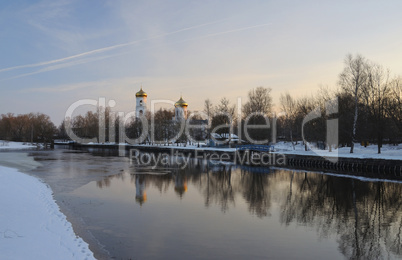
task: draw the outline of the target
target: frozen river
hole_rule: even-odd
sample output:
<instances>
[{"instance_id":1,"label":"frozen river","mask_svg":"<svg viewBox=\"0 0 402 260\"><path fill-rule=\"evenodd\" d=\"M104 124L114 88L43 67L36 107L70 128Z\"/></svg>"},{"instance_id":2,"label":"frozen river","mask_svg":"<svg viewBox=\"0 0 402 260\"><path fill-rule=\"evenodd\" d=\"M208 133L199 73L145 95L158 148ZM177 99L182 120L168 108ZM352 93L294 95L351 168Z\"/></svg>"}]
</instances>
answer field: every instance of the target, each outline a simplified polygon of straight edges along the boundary
<instances>
[{"instance_id":1,"label":"frozen river","mask_svg":"<svg viewBox=\"0 0 402 260\"><path fill-rule=\"evenodd\" d=\"M402 259L401 235L402 231L402 184L397 182L375 182L324 175L319 173L278 169L246 169L228 165L213 165L204 161L193 160L183 169L173 164L168 167L150 167L132 164L128 157L119 157L101 152L93 153L62 149L51 151L35 151L28 154L42 165L28 173L43 179L52 189L56 200L73 225L77 233L87 241L97 258L136 259L321 259L383 259Z\"/></svg>"}]
</instances>

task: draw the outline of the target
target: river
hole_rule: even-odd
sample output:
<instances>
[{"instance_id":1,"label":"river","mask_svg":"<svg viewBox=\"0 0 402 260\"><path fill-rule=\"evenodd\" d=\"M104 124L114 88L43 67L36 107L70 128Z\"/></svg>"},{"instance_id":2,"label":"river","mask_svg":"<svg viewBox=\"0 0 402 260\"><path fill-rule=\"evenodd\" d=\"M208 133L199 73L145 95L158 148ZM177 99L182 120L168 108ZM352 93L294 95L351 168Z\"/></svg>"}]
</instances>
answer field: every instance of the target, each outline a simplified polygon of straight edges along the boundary
<instances>
[{"instance_id":1,"label":"river","mask_svg":"<svg viewBox=\"0 0 402 260\"><path fill-rule=\"evenodd\" d=\"M55 199L74 226L75 231L87 241L98 258L129 259L348 259L402 259L402 182L374 181L342 177L314 172L273 168L243 168L228 164L220 165L200 160L192 160L184 169L176 163L153 167L134 164L128 157L118 157L111 152L56 149L52 151L33 151L28 153L42 166L28 172L45 181L53 190Z\"/></svg>"}]
</instances>

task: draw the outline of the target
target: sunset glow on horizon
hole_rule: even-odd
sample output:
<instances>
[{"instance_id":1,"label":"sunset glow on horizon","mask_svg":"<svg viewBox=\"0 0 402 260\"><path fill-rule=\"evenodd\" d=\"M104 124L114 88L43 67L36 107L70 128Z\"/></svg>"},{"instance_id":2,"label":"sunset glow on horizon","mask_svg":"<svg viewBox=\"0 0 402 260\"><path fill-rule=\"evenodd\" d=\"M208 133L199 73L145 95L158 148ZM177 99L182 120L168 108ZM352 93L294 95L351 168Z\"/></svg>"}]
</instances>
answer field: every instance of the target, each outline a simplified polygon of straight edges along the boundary
<instances>
[{"instance_id":1,"label":"sunset glow on horizon","mask_svg":"<svg viewBox=\"0 0 402 260\"><path fill-rule=\"evenodd\" d=\"M145 2L127 1L26 1L7 1L0 3L1 42L0 77L1 95L0 114L40 112L50 115L56 125L60 124L67 108L77 100L105 98L116 101L116 110L129 112L135 108L135 94L142 86L148 94L148 100L163 99L177 101L181 94L188 103L190 112L203 110L204 100L209 98L215 105L225 96L234 105L239 97L246 98L248 91L259 86L272 88L273 103L278 106L280 95L289 92L295 97L310 96L316 94L320 86L327 86L331 89L336 89L339 74L344 66L343 61L347 54L359 54L390 69L392 75L399 75L402 67L402 36L399 32L402 19L399 13L402 3L398 1L340 1L336 2L310 1L299 2L291 1L149 1Z\"/></svg>"}]
</instances>

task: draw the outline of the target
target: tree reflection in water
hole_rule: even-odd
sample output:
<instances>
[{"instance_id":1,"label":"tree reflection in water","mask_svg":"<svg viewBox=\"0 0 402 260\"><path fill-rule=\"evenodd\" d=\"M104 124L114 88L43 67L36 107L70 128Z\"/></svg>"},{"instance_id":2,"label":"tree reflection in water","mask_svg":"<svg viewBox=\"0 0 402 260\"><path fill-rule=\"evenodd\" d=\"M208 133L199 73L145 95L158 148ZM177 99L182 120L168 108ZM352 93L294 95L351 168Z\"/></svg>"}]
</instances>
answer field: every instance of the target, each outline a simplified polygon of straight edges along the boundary
<instances>
[{"instance_id":1,"label":"tree reflection in water","mask_svg":"<svg viewBox=\"0 0 402 260\"><path fill-rule=\"evenodd\" d=\"M281 207L281 222L287 225L293 222L314 227L321 236L326 237L333 234L338 234L339 249L348 259L381 259L389 257L389 251L401 257L402 201L401 194L402 184L389 182L363 182L358 180L311 173L293 173L289 175L282 175L280 179L289 178L288 194ZM306 190L306 183L310 184Z\"/></svg>"},{"instance_id":2,"label":"tree reflection in water","mask_svg":"<svg viewBox=\"0 0 402 260\"><path fill-rule=\"evenodd\" d=\"M343 178L310 172L305 172L285 170L276 170L267 174L255 173L229 165L211 165L203 161L191 160L190 164L185 170L173 166L155 169L132 167L130 172L131 182L136 186L139 204L146 202L146 189L152 186L158 189L162 194L173 188L181 200L188 189L197 189L204 198L205 206L219 205L222 211L226 212L236 205L236 200L244 200L250 213L261 218L270 217L273 203L280 206L280 223L287 226L293 223L300 225L313 227L321 237L338 236L339 251L350 259L378 259L389 258L391 252L402 258L401 234L402 228L402 184L394 182L371 182L348 178ZM127 174L121 173L116 175L110 176L96 184L101 188L110 185L111 179L116 178L124 179ZM163 174L154 175L160 170ZM143 174L148 171L155 174Z\"/></svg>"}]
</instances>

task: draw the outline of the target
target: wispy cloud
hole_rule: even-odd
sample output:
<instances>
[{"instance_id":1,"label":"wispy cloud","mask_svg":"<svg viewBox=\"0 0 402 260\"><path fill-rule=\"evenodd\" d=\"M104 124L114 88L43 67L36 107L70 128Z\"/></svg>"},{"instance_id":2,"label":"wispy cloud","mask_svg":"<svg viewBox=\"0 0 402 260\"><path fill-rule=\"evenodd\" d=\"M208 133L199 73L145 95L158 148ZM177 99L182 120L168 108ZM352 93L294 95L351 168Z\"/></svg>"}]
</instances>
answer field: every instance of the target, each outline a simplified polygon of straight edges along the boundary
<instances>
[{"instance_id":1,"label":"wispy cloud","mask_svg":"<svg viewBox=\"0 0 402 260\"><path fill-rule=\"evenodd\" d=\"M64 84L56 86L48 87L34 88L24 89L19 92L22 93L37 93L35 92L49 93L64 92L81 89L93 87L100 88L106 87L108 88L114 86L126 86L131 85L149 80L148 78L143 78L131 77L129 78L114 78L102 80L94 81L89 81L81 82L70 84Z\"/></svg>"},{"instance_id":2,"label":"wispy cloud","mask_svg":"<svg viewBox=\"0 0 402 260\"><path fill-rule=\"evenodd\" d=\"M0 72L4 72L9 71L26 68L40 67L52 64L59 63L71 60L80 58L91 55L105 52L132 45L138 44L138 43L164 37L170 35L176 34L182 32L199 28L210 25L215 24L223 20L219 20L217 21L211 22L198 25L180 29L172 32L166 33L161 34L129 42L110 46L89 51L74 55L58 59L36 63L16 66L0 69Z\"/></svg>"},{"instance_id":3,"label":"wispy cloud","mask_svg":"<svg viewBox=\"0 0 402 260\"><path fill-rule=\"evenodd\" d=\"M266 23L262 24L256 25L245 27L239 28L231 30L220 32L214 33L203 36L197 38L207 38L222 35L237 32L243 31L260 27L264 27L272 24L270 23Z\"/></svg>"},{"instance_id":4,"label":"wispy cloud","mask_svg":"<svg viewBox=\"0 0 402 260\"><path fill-rule=\"evenodd\" d=\"M101 60L121 55L127 54L129 52L121 52L123 53L119 53L110 55L106 55L98 57L96 57L81 59L64 63L53 65L43 68L33 72L21 74L16 76L3 79L0 80L0 82L3 81L20 78L45 72L51 71L55 70L69 67L77 65Z\"/></svg>"},{"instance_id":5,"label":"wispy cloud","mask_svg":"<svg viewBox=\"0 0 402 260\"><path fill-rule=\"evenodd\" d=\"M176 34L182 32L196 29L202 27L218 23L224 20L220 20L211 22L189 27L180 29L172 32L166 33L161 34L150 37L129 42L110 46L93 50L70 56L62 58L38 63L30 64L23 65L0 69L0 73L3 72L21 69L26 68L32 68L52 65L45 68L32 72L22 74L12 77L0 80L2 81L24 77L36 74L68 67L100 60L120 55L127 53L128 52L113 54L109 55L100 57L88 58L83 59L84 57L92 55L99 54L132 45L142 42L164 37L170 35ZM200 36L182 40L176 42L181 42L190 41L198 39L202 39L237 32L243 31L265 26L272 25L269 23L264 23L266 24L261 24L234 29ZM51 64L57 64L56 66Z\"/></svg>"}]
</instances>

